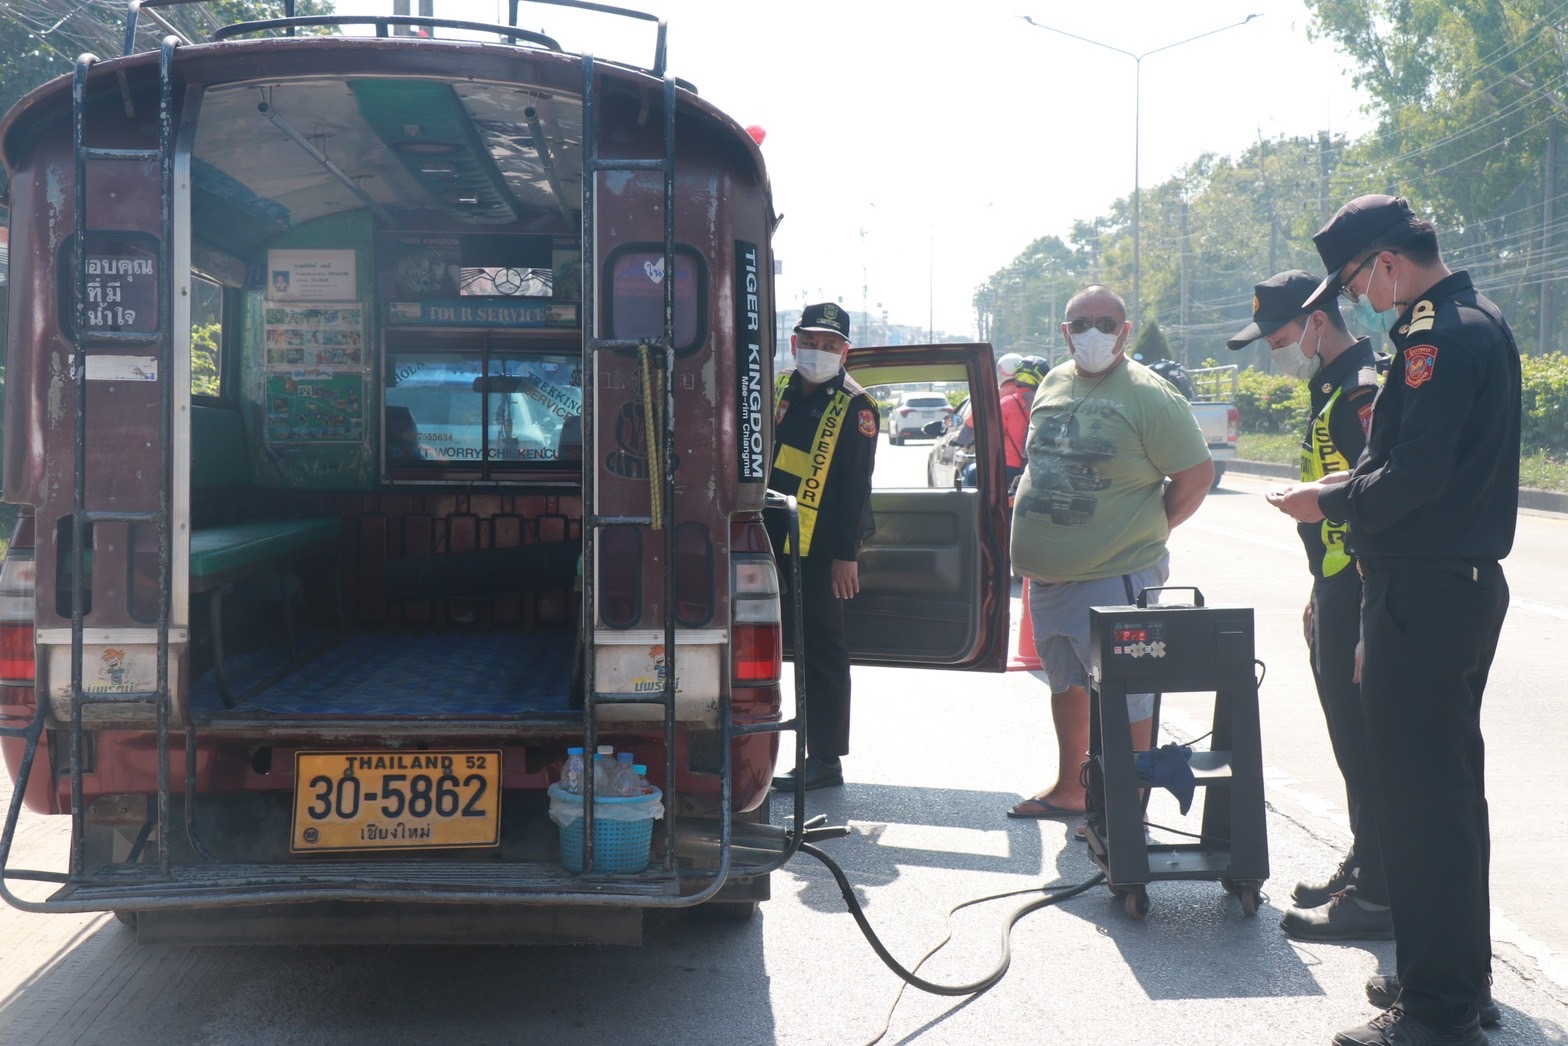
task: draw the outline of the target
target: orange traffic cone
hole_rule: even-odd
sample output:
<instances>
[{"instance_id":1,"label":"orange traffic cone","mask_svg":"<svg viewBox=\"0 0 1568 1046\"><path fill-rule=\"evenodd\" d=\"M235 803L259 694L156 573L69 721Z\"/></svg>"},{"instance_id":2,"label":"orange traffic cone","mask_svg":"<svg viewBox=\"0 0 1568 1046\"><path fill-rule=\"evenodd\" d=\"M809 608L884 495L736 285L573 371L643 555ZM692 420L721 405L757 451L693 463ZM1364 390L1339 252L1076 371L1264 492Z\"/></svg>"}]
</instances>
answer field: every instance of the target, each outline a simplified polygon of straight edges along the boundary
<instances>
[{"instance_id":1,"label":"orange traffic cone","mask_svg":"<svg viewBox=\"0 0 1568 1046\"><path fill-rule=\"evenodd\" d=\"M1036 670L1042 667L1034 642L1029 595L1029 580L1025 577L1022 588L1022 611L1015 654L1009 661L1007 667L1008 671L1019 670Z\"/></svg>"}]
</instances>

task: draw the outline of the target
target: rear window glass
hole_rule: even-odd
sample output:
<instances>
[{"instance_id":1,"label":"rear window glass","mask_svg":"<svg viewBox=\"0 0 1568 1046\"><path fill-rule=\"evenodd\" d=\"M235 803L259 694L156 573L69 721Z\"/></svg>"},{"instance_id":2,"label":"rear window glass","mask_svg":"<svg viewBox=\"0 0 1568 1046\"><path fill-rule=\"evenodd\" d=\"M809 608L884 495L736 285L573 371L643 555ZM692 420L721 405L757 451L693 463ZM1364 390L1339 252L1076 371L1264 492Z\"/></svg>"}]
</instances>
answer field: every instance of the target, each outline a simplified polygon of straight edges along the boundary
<instances>
[{"instance_id":1,"label":"rear window glass","mask_svg":"<svg viewBox=\"0 0 1568 1046\"><path fill-rule=\"evenodd\" d=\"M395 384L386 390L386 457L390 468L459 466L484 462L490 465L524 465L581 459L581 365L577 354L495 353L488 358L460 353L391 352L386 359Z\"/></svg>"},{"instance_id":2,"label":"rear window glass","mask_svg":"<svg viewBox=\"0 0 1568 1046\"><path fill-rule=\"evenodd\" d=\"M617 339L656 339L663 336L665 263L662 245L628 245L611 252L608 262L609 277L606 307L608 336ZM689 247L677 247L674 259L674 349L681 354L697 349L706 337L706 272L700 258Z\"/></svg>"},{"instance_id":3,"label":"rear window glass","mask_svg":"<svg viewBox=\"0 0 1568 1046\"><path fill-rule=\"evenodd\" d=\"M904 405L916 408L940 408L948 406L947 398L937 395L930 396L913 396L905 398Z\"/></svg>"}]
</instances>

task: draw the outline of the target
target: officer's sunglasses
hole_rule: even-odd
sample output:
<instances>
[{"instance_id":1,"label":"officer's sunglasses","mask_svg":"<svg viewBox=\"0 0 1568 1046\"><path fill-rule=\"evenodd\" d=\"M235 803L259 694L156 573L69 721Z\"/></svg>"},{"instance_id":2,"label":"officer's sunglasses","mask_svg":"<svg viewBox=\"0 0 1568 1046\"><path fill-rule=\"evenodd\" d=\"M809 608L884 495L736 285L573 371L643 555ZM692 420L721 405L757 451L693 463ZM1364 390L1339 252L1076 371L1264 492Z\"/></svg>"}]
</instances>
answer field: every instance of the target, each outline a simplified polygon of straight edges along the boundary
<instances>
[{"instance_id":1,"label":"officer's sunglasses","mask_svg":"<svg viewBox=\"0 0 1568 1046\"><path fill-rule=\"evenodd\" d=\"M1108 335L1119 334L1124 322L1109 317L1102 317L1094 321L1083 317L1075 317L1065 321L1071 334L1081 334L1087 331L1091 326Z\"/></svg>"}]
</instances>

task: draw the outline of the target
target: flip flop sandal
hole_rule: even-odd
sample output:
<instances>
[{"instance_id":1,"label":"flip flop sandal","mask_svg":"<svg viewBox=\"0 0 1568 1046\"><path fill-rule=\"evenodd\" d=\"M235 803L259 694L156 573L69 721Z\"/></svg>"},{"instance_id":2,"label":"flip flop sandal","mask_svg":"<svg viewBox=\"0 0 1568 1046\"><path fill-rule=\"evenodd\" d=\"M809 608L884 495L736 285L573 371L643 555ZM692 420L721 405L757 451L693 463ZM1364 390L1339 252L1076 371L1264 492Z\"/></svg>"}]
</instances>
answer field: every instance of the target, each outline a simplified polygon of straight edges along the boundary
<instances>
[{"instance_id":1,"label":"flip flop sandal","mask_svg":"<svg viewBox=\"0 0 1568 1046\"><path fill-rule=\"evenodd\" d=\"M1050 819L1066 817L1082 817L1084 810L1074 810L1060 807L1048 801L1035 798L1029 798L1022 801L1006 813L1009 818L1020 819ZM1018 809L1031 804L1037 809Z\"/></svg>"}]
</instances>

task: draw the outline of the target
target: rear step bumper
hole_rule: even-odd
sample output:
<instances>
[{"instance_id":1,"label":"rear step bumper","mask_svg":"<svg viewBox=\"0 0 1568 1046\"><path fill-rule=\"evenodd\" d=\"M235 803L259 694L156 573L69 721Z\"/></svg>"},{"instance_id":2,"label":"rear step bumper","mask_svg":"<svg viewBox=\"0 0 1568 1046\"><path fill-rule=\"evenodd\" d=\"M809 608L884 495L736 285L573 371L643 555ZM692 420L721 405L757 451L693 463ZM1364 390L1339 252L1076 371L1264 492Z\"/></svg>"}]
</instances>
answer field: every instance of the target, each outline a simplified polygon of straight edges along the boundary
<instances>
[{"instance_id":1,"label":"rear step bumper","mask_svg":"<svg viewBox=\"0 0 1568 1046\"><path fill-rule=\"evenodd\" d=\"M576 876L566 872L556 862L521 862L502 865L420 861L344 861L310 867L270 864L213 864L173 866L165 879L151 866L119 866L91 880L68 883L42 903L48 910L66 912L175 909L338 901L452 904L684 907L701 898L698 890L681 891L682 882L699 889L711 885L712 879L685 880L660 868L634 874Z\"/></svg>"},{"instance_id":2,"label":"rear step bumper","mask_svg":"<svg viewBox=\"0 0 1568 1046\"><path fill-rule=\"evenodd\" d=\"M557 861L518 861L503 863L365 860L310 863L252 863L172 865L166 879L151 865L112 865L93 877L65 884L45 901L35 903L38 910L58 912L147 911L268 905L294 906L322 902L369 902L440 906L471 904L500 907L687 908L713 898L722 886L772 872L780 865L788 841L784 829L765 824L735 824L729 862L721 861L717 822L699 819L677 834L676 854L721 866L669 871L655 865L640 873L578 875L565 871Z\"/></svg>"}]
</instances>

